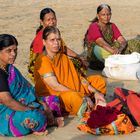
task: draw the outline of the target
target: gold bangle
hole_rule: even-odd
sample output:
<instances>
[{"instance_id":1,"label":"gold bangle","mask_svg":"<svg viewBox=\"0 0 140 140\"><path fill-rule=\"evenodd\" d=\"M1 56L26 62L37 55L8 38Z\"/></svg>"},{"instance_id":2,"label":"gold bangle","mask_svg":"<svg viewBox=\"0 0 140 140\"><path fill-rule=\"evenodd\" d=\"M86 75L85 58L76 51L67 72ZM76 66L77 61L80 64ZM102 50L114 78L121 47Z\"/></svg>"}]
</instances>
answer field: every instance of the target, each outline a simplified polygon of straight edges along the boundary
<instances>
[{"instance_id":1,"label":"gold bangle","mask_svg":"<svg viewBox=\"0 0 140 140\"><path fill-rule=\"evenodd\" d=\"M99 91L94 88L94 92L93 90L94 94L99 93Z\"/></svg>"},{"instance_id":2,"label":"gold bangle","mask_svg":"<svg viewBox=\"0 0 140 140\"><path fill-rule=\"evenodd\" d=\"M86 79L82 79L81 82L82 84L87 86L88 87L90 85L88 81Z\"/></svg>"}]
</instances>

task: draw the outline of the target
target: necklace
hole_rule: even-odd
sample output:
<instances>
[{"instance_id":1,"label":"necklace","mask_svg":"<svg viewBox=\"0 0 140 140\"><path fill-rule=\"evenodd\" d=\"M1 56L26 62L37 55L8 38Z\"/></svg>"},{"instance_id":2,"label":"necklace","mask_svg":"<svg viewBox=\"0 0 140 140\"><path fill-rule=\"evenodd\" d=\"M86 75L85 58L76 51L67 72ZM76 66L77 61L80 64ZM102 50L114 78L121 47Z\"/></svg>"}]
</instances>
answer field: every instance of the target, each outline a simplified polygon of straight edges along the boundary
<instances>
[{"instance_id":1,"label":"necklace","mask_svg":"<svg viewBox=\"0 0 140 140\"><path fill-rule=\"evenodd\" d=\"M8 73L5 66L1 65L0 64L0 69L2 69L8 76Z\"/></svg>"},{"instance_id":2,"label":"necklace","mask_svg":"<svg viewBox=\"0 0 140 140\"><path fill-rule=\"evenodd\" d=\"M49 58L49 59L53 60L54 57L51 57L51 56L47 54L47 55Z\"/></svg>"},{"instance_id":3,"label":"necklace","mask_svg":"<svg viewBox=\"0 0 140 140\"><path fill-rule=\"evenodd\" d=\"M104 32L106 31L107 27L107 25L102 26L99 22L98 25L101 31Z\"/></svg>"},{"instance_id":4,"label":"necklace","mask_svg":"<svg viewBox=\"0 0 140 140\"><path fill-rule=\"evenodd\" d=\"M52 57L48 54L46 50L42 53L44 53L44 55L48 56L48 58L52 60L54 58Z\"/></svg>"}]
</instances>

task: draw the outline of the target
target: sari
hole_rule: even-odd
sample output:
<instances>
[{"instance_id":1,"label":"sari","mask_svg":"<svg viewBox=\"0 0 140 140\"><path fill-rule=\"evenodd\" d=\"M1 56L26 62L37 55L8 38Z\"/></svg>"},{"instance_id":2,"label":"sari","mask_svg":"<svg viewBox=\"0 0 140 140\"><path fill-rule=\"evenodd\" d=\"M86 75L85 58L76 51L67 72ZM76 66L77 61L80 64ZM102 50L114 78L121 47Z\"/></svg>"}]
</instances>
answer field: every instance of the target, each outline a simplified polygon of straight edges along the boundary
<instances>
[{"instance_id":1,"label":"sari","mask_svg":"<svg viewBox=\"0 0 140 140\"><path fill-rule=\"evenodd\" d=\"M8 65L8 81L10 96L11 94L12 98L19 102L23 104L31 107L35 107L37 109L31 110L21 111L17 111L13 110L6 106L2 104L0 104L0 135L5 136L13 136L17 137L21 136L26 135L32 132L43 132L46 130L47 124L47 116L45 115L43 106L37 102L37 99L35 95L35 91L33 86L29 83L13 65ZM49 96L51 97L43 97L42 99L50 108L58 113L58 116L61 115L58 97L54 96Z\"/></svg>"},{"instance_id":2,"label":"sari","mask_svg":"<svg viewBox=\"0 0 140 140\"><path fill-rule=\"evenodd\" d=\"M35 62L39 54L43 53L44 48L42 38L43 31L42 30L38 32L36 36L31 45L30 50L30 56L28 68L29 76L33 83L34 83L34 68ZM70 57L70 58L72 61L75 67L78 71L80 73L83 75L86 75L87 69L83 64L83 61L82 63L81 59L73 57ZM66 53L64 54L68 53L66 52L67 50L66 49L67 47L65 43L61 37L61 52Z\"/></svg>"},{"instance_id":3,"label":"sari","mask_svg":"<svg viewBox=\"0 0 140 140\"><path fill-rule=\"evenodd\" d=\"M104 135L112 135L127 134L131 133L135 131L135 127L133 125L131 121L127 115L122 113L117 115L117 118L113 121L110 123L106 125L98 126L100 127L93 128L88 125L88 123L87 123L90 118L90 116L91 112L86 112L82 115L84 116L81 118L79 123L77 127L80 131L84 131L83 132L92 134L97 136ZM103 114L102 117L104 117ZM93 122L95 121L93 120L92 120ZM101 119L101 116L100 117Z\"/></svg>"},{"instance_id":4,"label":"sari","mask_svg":"<svg viewBox=\"0 0 140 140\"><path fill-rule=\"evenodd\" d=\"M97 63L98 63L99 61L101 66L103 62L104 64L104 61L111 53L107 51L103 48L96 44L95 41L98 37L102 37L112 48L120 48L121 46L119 42L117 42L117 38L120 36L122 36L119 30L115 24L113 23L109 23L105 31L101 31L99 27L96 24L98 23L93 23L94 25L97 29L95 31L98 30L99 33L100 31L100 35L94 35L97 37L93 37L95 36L91 34L97 34L95 33L94 33L94 28L91 29L90 34L88 34L89 30L87 33L87 38L89 39L85 39L85 47L87 47L87 58L90 63L91 61L91 65L93 65ZM131 54L132 52L136 52L140 53L140 40L136 38L137 39L131 39L127 41L127 45L126 47L122 52L122 54ZM90 42L89 40L90 38ZM91 66L93 67L95 66ZM92 40L93 39L95 40Z\"/></svg>"},{"instance_id":5,"label":"sari","mask_svg":"<svg viewBox=\"0 0 140 140\"><path fill-rule=\"evenodd\" d=\"M60 52L59 53L58 52L52 61L47 55L41 54L37 59L35 65L35 74L34 72L35 78L35 87L37 95L37 96L56 95L61 99L61 107L67 112L74 115L77 114L78 111L83 101L83 97L86 96L93 96L93 94L89 92L88 87L88 83L90 84L99 91L104 94L106 93L106 85L104 80L101 76L97 75L92 76L85 78L78 73L73 64L71 60L64 54ZM48 85L47 85L43 79L45 77L49 76L53 76L55 75L59 83L69 88L71 90L65 91L57 91L53 89Z\"/></svg>"},{"instance_id":6,"label":"sari","mask_svg":"<svg viewBox=\"0 0 140 140\"><path fill-rule=\"evenodd\" d=\"M34 67L37 56L43 52L44 47L42 39L43 30L42 30L38 32L32 43L30 47L30 55L28 68L29 76L34 84ZM62 38L61 40L61 49L64 53L66 50L66 45L64 41L63 40Z\"/></svg>"}]
</instances>

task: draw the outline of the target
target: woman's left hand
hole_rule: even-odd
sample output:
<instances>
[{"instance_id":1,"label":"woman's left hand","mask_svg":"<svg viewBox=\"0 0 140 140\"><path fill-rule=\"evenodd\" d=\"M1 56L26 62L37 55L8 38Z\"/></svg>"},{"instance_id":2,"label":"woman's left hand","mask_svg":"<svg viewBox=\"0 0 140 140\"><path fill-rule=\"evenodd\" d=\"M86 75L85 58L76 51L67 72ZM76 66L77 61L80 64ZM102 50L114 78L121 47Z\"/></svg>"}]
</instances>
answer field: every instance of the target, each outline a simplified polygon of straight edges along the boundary
<instances>
[{"instance_id":1,"label":"woman's left hand","mask_svg":"<svg viewBox=\"0 0 140 140\"><path fill-rule=\"evenodd\" d=\"M122 51L117 48L114 48L113 51L114 56L116 54L120 54L121 52Z\"/></svg>"},{"instance_id":2,"label":"woman's left hand","mask_svg":"<svg viewBox=\"0 0 140 140\"><path fill-rule=\"evenodd\" d=\"M103 104L106 104L106 101L103 94L99 92L95 92L94 96L95 98L95 103L97 106L99 102Z\"/></svg>"},{"instance_id":3,"label":"woman's left hand","mask_svg":"<svg viewBox=\"0 0 140 140\"><path fill-rule=\"evenodd\" d=\"M92 93L93 91L95 100L95 104L96 106L99 102L106 103L106 101L103 94L98 91L92 86L89 84L88 86L88 90Z\"/></svg>"}]
</instances>

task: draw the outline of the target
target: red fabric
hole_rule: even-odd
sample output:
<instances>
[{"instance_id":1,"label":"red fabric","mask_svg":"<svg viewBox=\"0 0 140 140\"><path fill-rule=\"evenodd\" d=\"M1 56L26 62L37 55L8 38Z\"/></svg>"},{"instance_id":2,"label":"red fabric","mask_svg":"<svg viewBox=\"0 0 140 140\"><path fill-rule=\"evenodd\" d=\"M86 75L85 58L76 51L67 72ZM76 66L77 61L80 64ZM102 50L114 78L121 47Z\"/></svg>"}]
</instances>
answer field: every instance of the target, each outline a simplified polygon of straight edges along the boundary
<instances>
[{"instance_id":1,"label":"red fabric","mask_svg":"<svg viewBox=\"0 0 140 140\"><path fill-rule=\"evenodd\" d=\"M118 98L116 98L116 99L108 103L107 106L114 107L115 105L115 109L118 109L116 110L121 111L122 106L123 106L120 99Z\"/></svg>"},{"instance_id":2,"label":"red fabric","mask_svg":"<svg viewBox=\"0 0 140 140\"><path fill-rule=\"evenodd\" d=\"M108 107L103 107L98 105L96 109L97 110L92 111L90 115L90 117L87 122L87 125L92 128L96 128L104 126L109 124L117 119L117 115L121 113L120 112L112 108L107 106Z\"/></svg>"},{"instance_id":3,"label":"red fabric","mask_svg":"<svg viewBox=\"0 0 140 140\"><path fill-rule=\"evenodd\" d=\"M113 36L113 40L117 40L118 38L119 37L123 35L121 33L117 26L113 23L112 22L112 26Z\"/></svg>"},{"instance_id":4,"label":"red fabric","mask_svg":"<svg viewBox=\"0 0 140 140\"><path fill-rule=\"evenodd\" d=\"M137 126L138 124L140 127L140 110L139 112L140 108L140 94L139 94L134 91L121 88L117 87L119 88L115 88L114 96L114 100L109 103L108 102L108 106L113 107L117 109L121 109L121 111L129 116L133 124ZM118 99L120 99L120 104L118 100ZM123 108L120 108L120 106L123 106Z\"/></svg>"},{"instance_id":5,"label":"red fabric","mask_svg":"<svg viewBox=\"0 0 140 140\"><path fill-rule=\"evenodd\" d=\"M43 31L42 30L38 32L32 43L33 51L35 53L42 53L43 47L43 41L42 37Z\"/></svg>"},{"instance_id":6,"label":"red fabric","mask_svg":"<svg viewBox=\"0 0 140 140\"><path fill-rule=\"evenodd\" d=\"M102 32L101 31L97 23L98 22L96 22L92 23L89 27L87 36L87 40L90 42L94 42L93 41L95 42L98 38L103 38ZM113 41L118 39L119 36L123 36L122 35L117 27L114 23L112 23L112 27L113 35L112 39Z\"/></svg>"}]
</instances>

